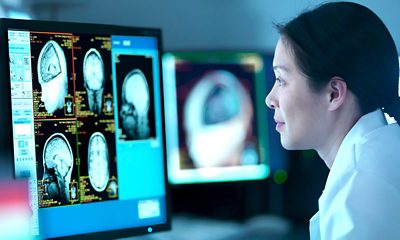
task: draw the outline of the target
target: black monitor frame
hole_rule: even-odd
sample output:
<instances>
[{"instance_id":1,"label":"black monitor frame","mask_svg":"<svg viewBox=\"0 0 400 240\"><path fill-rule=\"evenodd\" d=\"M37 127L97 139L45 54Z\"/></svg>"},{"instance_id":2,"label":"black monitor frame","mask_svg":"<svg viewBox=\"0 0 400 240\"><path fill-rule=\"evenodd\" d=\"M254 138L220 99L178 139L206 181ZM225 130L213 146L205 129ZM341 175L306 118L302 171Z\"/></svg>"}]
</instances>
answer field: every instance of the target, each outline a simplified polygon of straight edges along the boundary
<instances>
[{"instance_id":1,"label":"black monitor frame","mask_svg":"<svg viewBox=\"0 0 400 240\"><path fill-rule=\"evenodd\" d=\"M0 121L0 146L0 178L15 178L14 167L13 138L12 124L10 70L10 61L8 51L8 29L48 32L69 32L79 34L94 34L113 35L136 36L149 36L157 38L159 54L158 57L159 64L160 97L161 101L160 105L161 109L163 153L165 191L166 211L166 222L162 224L152 225L152 232L157 232L171 229L170 187L169 186L166 165L166 144L163 88L162 73L162 38L161 29L153 28L144 28L88 23L50 21L32 20L0 19L0 88L3 92L0 95L0 99L2 114ZM106 239L140 235L149 233L147 226L138 227L77 235L62 237L62 239Z\"/></svg>"}]
</instances>

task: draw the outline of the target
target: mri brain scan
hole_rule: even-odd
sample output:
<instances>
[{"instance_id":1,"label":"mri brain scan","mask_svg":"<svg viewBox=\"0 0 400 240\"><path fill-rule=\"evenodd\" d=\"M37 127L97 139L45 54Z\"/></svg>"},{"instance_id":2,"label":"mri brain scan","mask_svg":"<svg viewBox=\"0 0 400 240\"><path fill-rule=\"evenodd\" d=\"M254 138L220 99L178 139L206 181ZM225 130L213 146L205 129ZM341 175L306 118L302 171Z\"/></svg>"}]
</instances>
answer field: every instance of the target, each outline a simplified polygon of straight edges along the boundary
<instances>
[{"instance_id":1,"label":"mri brain scan","mask_svg":"<svg viewBox=\"0 0 400 240\"><path fill-rule=\"evenodd\" d=\"M122 127L127 139L142 139L150 137L150 131L148 117L148 112L150 104L150 100L149 87L146 79L142 71L138 69L134 69L126 75L123 82L122 91L122 105L120 111L120 116L122 120Z\"/></svg>"},{"instance_id":2,"label":"mri brain scan","mask_svg":"<svg viewBox=\"0 0 400 240\"><path fill-rule=\"evenodd\" d=\"M69 202L69 195L70 191L69 186L71 179L71 175L73 167L73 157L72 150L68 141L63 134L59 133L55 133L48 138L44 146L43 152L44 174L43 180L46 186L45 192L47 192L49 198L58 200L64 203Z\"/></svg>"},{"instance_id":3,"label":"mri brain scan","mask_svg":"<svg viewBox=\"0 0 400 240\"><path fill-rule=\"evenodd\" d=\"M102 58L99 52L95 48L89 49L84 58L83 66L84 82L87 93L90 111L95 113L100 114L102 110L102 100L104 88L105 80L104 66Z\"/></svg>"},{"instance_id":4,"label":"mri brain scan","mask_svg":"<svg viewBox=\"0 0 400 240\"><path fill-rule=\"evenodd\" d=\"M108 183L110 173L109 170L109 159L108 148L106 140L103 134L99 132L94 132L89 140L88 149L88 173L90 182L93 188L98 192L104 191Z\"/></svg>"},{"instance_id":5,"label":"mri brain scan","mask_svg":"<svg viewBox=\"0 0 400 240\"><path fill-rule=\"evenodd\" d=\"M64 98L68 92L67 71L67 67L65 55L62 49L58 43L53 40L49 40L43 47L40 52L38 59L37 72L38 70L38 80L41 86L41 99L45 106L46 111L50 114L54 113L58 109L62 109L64 106Z\"/></svg>"},{"instance_id":6,"label":"mri brain scan","mask_svg":"<svg viewBox=\"0 0 400 240\"><path fill-rule=\"evenodd\" d=\"M241 161L241 151L243 150L248 130L251 126L251 122L253 117L253 109L250 96L236 76L226 70L210 71L203 75L190 92L184 105L183 114L187 145L189 154L193 162L196 167L209 167L239 165Z\"/></svg>"}]
</instances>

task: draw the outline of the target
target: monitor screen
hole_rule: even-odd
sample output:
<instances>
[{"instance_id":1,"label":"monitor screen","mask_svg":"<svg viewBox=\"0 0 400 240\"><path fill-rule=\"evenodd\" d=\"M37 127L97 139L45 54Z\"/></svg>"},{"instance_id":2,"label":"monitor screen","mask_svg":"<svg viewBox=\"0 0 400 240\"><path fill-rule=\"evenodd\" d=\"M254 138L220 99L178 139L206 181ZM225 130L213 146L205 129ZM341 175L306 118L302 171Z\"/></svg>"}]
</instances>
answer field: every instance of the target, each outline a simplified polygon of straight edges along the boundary
<instances>
[{"instance_id":1,"label":"monitor screen","mask_svg":"<svg viewBox=\"0 0 400 240\"><path fill-rule=\"evenodd\" d=\"M30 194L32 213L32 235L40 238L73 237L95 239L141 234L169 228L168 194L165 155L165 142L161 69L161 30L91 24L15 20L3 19L1 23L2 39L9 39L2 42L3 62L7 69L3 69L2 82L2 107L10 116L3 123L8 124L15 174L15 178L28 178L30 183Z\"/></svg>"},{"instance_id":2,"label":"monitor screen","mask_svg":"<svg viewBox=\"0 0 400 240\"><path fill-rule=\"evenodd\" d=\"M163 59L166 121L168 168L170 182L174 184L237 181L263 179L269 175L268 122L266 111L259 111L259 107L265 109L264 100L266 91L264 66L262 56L256 53L226 52L172 52L164 54Z\"/></svg>"}]
</instances>

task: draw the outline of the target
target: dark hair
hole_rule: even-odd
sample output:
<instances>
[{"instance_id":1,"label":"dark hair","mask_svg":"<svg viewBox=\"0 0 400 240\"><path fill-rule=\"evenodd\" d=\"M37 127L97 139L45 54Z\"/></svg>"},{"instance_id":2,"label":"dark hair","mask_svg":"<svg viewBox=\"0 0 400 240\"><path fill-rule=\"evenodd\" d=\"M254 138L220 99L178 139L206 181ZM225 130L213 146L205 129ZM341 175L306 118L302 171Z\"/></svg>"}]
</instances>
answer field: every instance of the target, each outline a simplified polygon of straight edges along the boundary
<instances>
[{"instance_id":1,"label":"dark hair","mask_svg":"<svg viewBox=\"0 0 400 240\"><path fill-rule=\"evenodd\" d=\"M327 84L331 78L336 76L343 78L351 92L356 96L363 114L370 112L378 108L383 108L400 123L400 101L398 96L399 70L398 56L395 44L391 35L386 27L379 17L369 9L359 4L348 2L335 2L324 4L310 11L305 12L285 24L277 24L276 26L283 39L290 47L294 55L296 63L302 72L309 78L312 89L317 91Z\"/></svg>"}]
</instances>

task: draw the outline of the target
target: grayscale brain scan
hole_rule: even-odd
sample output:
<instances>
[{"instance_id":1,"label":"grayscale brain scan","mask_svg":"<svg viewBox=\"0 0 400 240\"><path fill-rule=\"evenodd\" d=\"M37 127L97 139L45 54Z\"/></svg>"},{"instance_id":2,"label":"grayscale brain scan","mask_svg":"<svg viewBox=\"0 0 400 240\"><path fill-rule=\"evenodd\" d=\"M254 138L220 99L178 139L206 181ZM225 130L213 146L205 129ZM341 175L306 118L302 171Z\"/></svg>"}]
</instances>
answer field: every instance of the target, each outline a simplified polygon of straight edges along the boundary
<instances>
[{"instance_id":1,"label":"grayscale brain scan","mask_svg":"<svg viewBox=\"0 0 400 240\"><path fill-rule=\"evenodd\" d=\"M109 196L113 196L112 197L117 195L117 185L116 181L111 181L109 185Z\"/></svg>"},{"instance_id":2,"label":"grayscale brain scan","mask_svg":"<svg viewBox=\"0 0 400 240\"><path fill-rule=\"evenodd\" d=\"M102 110L102 100L104 88L105 80L104 66L102 58L99 52L96 49L92 48L87 51L84 58L83 65L84 85L86 89L89 106L90 111L95 113L100 114Z\"/></svg>"},{"instance_id":3,"label":"grayscale brain scan","mask_svg":"<svg viewBox=\"0 0 400 240\"><path fill-rule=\"evenodd\" d=\"M98 192L105 191L110 176L109 163L109 159L108 146L105 138L103 134L99 132L94 132L91 136L89 140L88 149L88 173L90 182L93 188Z\"/></svg>"},{"instance_id":4,"label":"grayscale brain scan","mask_svg":"<svg viewBox=\"0 0 400 240\"><path fill-rule=\"evenodd\" d=\"M69 99L68 101L67 99L65 106L66 104L66 113L70 114L73 113L73 104L71 99Z\"/></svg>"},{"instance_id":5,"label":"grayscale brain scan","mask_svg":"<svg viewBox=\"0 0 400 240\"><path fill-rule=\"evenodd\" d=\"M122 128L127 140L136 139L142 139L150 137L150 130L149 125L148 114L150 103L150 98L149 87L145 76L142 71L138 69L134 69L126 75L123 82L122 91L122 103L120 111L120 116L122 120Z\"/></svg>"},{"instance_id":6,"label":"grayscale brain scan","mask_svg":"<svg viewBox=\"0 0 400 240\"><path fill-rule=\"evenodd\" d=\"M240 82L237 77L230 72L222 70L208 72L203 75L191 90L184 105L183 113L184 127L189 155L193 161L194 165L199 168L204 167L231 166L241 164L243 151L248 131L251 126L253 115L253 108L251 98L249 94Z\"/></svg>"},{"instance_id":7,"label":"grayscale brain scan","mask_svg":"<svg viewBox=\"0 0 400 240\"><path fill-rule=\"evenodd\" d=\"M38 80L41 86L41 100L44 104L46 111L50 114L54 113L55 111L64 107L64 99L68 92L68 87L67 66L65 54L59 44L53 40L49 40L43 47L40 52L38 59L37 69L38 75Z\"/></svg>"},{"instance_id":8,"label":"grayscale brain scan","mask_svg":"<svg viewBox=\"0 0 400 240\"><path fill-rule=\"evenodd\" d=\"M43 150L43 165L44 167L43 182L45 186L45 191L47 194L49 199L57 200L63 203L69 203L70 190L69 188L71 180L71 175L73 167L73 159L74 159L71 147L68 141L64 135L60 133L55 133L49 137L45 143Z\"/></svg>"},{"instance_id":9,"label":"grayscale brain scan","mask_svg":"<svg viewBox=\"0 0 400 240\"><path fill-rule=\"evenodd\" d=\"M76 199L77 195L77 190L75 185L74 184L71 188L71 198L72 200Z\"/></svg>"},{"instance_id":10,"label":"grayscale brain scan","mask_svg":"<svg viewBox=\"0 0 400 240\"><path fill-rule=\"evenodd\" d=\"M111 112L113 108L112 107L112 103L111 99L107 99L106 102L106 112Z\"/></svg>"}]
</instances>

